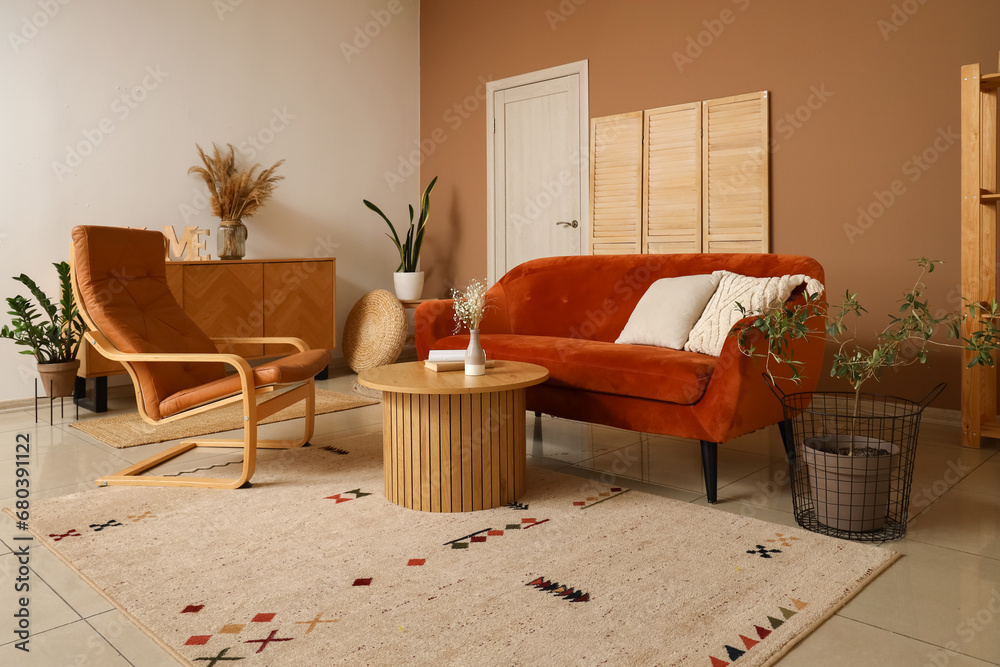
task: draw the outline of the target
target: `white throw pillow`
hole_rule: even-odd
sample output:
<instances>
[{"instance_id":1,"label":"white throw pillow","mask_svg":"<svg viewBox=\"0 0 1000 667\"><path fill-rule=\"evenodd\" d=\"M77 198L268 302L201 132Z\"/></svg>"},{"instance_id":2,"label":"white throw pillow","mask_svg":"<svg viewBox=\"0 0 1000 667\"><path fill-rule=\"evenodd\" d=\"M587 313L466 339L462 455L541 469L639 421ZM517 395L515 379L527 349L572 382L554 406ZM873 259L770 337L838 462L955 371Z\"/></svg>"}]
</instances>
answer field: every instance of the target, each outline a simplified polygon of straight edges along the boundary
<instances>
[{"instance_id":1,"label":"white throw pillow","mask_svg":"<svg viewBox=\"0 0 1000 667\"><path fill-rule=\"evenodd\" d=\"M635 344L682 349L694 324L698 319L719 283L720 276L715 274L703 274L660 279L654 282L640 299L616 342L622 344Z\"/></svg>"},{"instance_id":2,"label":"white throw pillow","mask_svg":"<svg viewBox=\"0 0 1000 667\"><path fill-rule=\"evenodd\" d=\"M795 288L802 283L807 283L806 293L823 292L823 287L819 282L801 274L770 277L752 277L725 271L717 271L721 278L717 288L707 304L701 316L691 330L684 350L719 356L732 326L742 318L735 304L739 303L750 312L761 310L776 300L783 303L788 299Z\"/></svg>"}]
</instances>

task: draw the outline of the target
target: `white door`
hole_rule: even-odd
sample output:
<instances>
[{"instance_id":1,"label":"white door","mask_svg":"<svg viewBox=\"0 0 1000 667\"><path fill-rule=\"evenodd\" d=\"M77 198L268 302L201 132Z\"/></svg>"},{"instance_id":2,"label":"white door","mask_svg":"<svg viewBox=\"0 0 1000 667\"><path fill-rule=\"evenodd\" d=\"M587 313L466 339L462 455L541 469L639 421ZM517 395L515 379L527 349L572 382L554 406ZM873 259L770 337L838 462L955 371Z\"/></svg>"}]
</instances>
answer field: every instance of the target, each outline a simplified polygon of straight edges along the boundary
<instances>
[{"instance_id":1,"label":"white door","mask_svg":"<svg viewBox=\"0 0 1000 667\"><path fill-rule=\"evenodd\" d=\"M489 144L488 279L491 284L518 264L538 257L577 255L585 251L589 223L588 208L589 121L586 94L586 62L490 83Z\"/></svg>"}]
</instances>

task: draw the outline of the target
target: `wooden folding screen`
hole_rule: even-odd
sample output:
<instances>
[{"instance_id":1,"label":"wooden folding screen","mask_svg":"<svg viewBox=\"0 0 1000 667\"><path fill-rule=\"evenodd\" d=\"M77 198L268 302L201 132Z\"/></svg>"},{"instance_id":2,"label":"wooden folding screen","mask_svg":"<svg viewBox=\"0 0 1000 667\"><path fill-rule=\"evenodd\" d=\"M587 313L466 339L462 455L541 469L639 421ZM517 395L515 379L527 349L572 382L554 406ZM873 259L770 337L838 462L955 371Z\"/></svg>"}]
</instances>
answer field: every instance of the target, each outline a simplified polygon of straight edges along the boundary
<instances>
[{"instance_id":1,"label":"wooden folding screen","mask_svg":"<svg viewBox=\"0 0 1000 667\"><path fill-rule=\"evenodd\" d=\"M767 91L592 119L591 129L592 236L590 246L592 253L769 252L768 110Z\"/></svg>"}]
</instances>

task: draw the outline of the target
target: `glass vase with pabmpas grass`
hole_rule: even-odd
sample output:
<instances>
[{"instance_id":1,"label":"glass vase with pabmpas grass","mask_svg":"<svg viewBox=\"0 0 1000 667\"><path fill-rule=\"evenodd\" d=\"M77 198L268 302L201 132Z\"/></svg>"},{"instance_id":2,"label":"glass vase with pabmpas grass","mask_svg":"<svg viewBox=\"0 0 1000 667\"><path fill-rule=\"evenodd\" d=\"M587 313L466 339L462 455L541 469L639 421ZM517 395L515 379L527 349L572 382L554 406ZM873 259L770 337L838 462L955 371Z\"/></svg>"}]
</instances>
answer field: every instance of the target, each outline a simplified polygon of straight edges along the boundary
<instances>
[{"instance_id":1,"label":"glass vase with pabmpas grass","mask_svg":"<svg viewBox=\"0 0 1000 667\"><path fill-rule=\"evenodd\" d=\"M994 365L994 353L1000 343L996 327L997 303L967 302L962 310L936 316L926 297L925 279L942 261L919 258L917 280L900 298L898 311L889 314L887 324L874 332L873 344L862 344L858 330L868 313L855 293L848 290L840 303L831 307L820 293L794 303L775 303L752 313L736 302L735 306L744 317L729 334L737 338L741 352L762 362L763 372L785 409L782 435L791 470L796 520L804 527L840 537L876 541L901 537L905 529L920 414L944 389L943 382L918 401L863 392L865 385L882 380L886 370L927 363L934 348L963 348L972 354L970 365ZM793 357L792 342L815 335L807 323L816 318L825 320L825 339L833 349L830 376L847 382L852 391L785 393L776 388L778 378L799 382L804 365ZM969 335L962 337L961 324L966 317L976 323Z\"/></svg>"},{"instance_id":2,"label":"glass vase with pabmpas grass","mask_svg":"<svg viewBox=\"0 0 1000 667\"><path fill-rule=\"evenodd\" d=\"M212 142L213 152L209 156L196 144L197 151L204 167L196 165L189 168L188 173L198 175L208 187L213 214L220 219L217 241L217 255L224 260L239 260L245 256L248 231L242 220L253 216L266 201L271 198L278 182L285 177L273 174L285 160L280 160L268 168L257 173L260 163L248 168L237 169L235 161L235 150L231 144L227 144L228 150L223 152Z\"/></svg>"}]
</instances>

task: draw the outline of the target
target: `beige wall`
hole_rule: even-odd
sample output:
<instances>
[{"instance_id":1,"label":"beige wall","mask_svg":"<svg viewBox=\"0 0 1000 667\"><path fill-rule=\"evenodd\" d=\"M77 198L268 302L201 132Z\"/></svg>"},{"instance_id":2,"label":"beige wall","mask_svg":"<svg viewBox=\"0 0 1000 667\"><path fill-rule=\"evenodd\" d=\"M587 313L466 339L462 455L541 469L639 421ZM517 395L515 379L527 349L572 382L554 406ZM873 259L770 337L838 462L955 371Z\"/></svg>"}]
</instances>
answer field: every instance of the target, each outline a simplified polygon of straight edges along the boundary
<instances>
[{"instance_id":1,"label":"beige wall","mask_svg":"<svg viewBox=\"0 0 1000 667\"><path fill-rule=\"evenodd\" d=\"M715 0L707 3L599 0L511 0L503 2L424 0L421 9L421 138L441 129L422 165L423 180L438 174L436 209L423 264L433 270L429 292L443 292L445 285L486 275L486 107L476 96L481 80L498 79L589 58L592 117L766 89L771 96L773 252L813 255L825 266L831 295L855 289L874 316L865 328L885 323L899 296L916 275L906 260L925 255L948 262L934 277L929 294L940 307L957 307L959 279L959 69L964 64L983 61L985 71L996 71L1000 46L1000 5L994 0L847 0L835 3L794 0ZM958 408L958 354L948 351L933 355L930 367L892 373L880 389L915 397L943 378L952 386L936 406ZM859 209L869 209L877 216L859 221Z\"/></svg>"},{"instance_id":2,"label":"beige wall","mask_svg":"<svg viewBox=\"0 0 1000 667\"><path fill-rule=\"evenodd\" d=\"M0 128L0 296L10 296L18 286L8 277L25 272L53 291L56 283L50 263L67 258L70 229L78 224L160 227L195 224L212 229L209 245L213 255L217 222L200 198L201 186L185 172L196 161L195 144L232 143L241 148L242 159L267 164L286 158L276 196L249 222L248 257L337 256L339 330L352 304L367 290L390 286L395 251L383 235L383 225L360 202L367 196L400 217L420 193L416 177L389 188L383 175L418 137L418 3L413 0L387 0L254 2L239 0L104 1L6 0L0 8L0 82ZM16 355L13 344L0 340L0 400L32 395L33 360ZM86 156L71 157L68 147Z\"/></svg>"}]
</instances>

